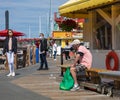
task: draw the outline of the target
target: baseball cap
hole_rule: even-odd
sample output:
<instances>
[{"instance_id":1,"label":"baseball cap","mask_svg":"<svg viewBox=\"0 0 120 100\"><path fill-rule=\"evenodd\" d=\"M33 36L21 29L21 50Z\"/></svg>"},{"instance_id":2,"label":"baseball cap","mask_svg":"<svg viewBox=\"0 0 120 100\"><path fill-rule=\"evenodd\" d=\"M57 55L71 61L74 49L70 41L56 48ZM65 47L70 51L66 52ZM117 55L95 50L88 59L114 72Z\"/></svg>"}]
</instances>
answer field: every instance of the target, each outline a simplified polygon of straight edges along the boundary
<instances>
[{"instance_id":1,"label":"baseball cap","mask_svg":"<svg viewBox=\"0 0 120 100\"><path fill-rule=\"evenodd\" d=\"M80 44L80 40L76 39L71 43L71 45Z\"/></svg>"}]
</instances>

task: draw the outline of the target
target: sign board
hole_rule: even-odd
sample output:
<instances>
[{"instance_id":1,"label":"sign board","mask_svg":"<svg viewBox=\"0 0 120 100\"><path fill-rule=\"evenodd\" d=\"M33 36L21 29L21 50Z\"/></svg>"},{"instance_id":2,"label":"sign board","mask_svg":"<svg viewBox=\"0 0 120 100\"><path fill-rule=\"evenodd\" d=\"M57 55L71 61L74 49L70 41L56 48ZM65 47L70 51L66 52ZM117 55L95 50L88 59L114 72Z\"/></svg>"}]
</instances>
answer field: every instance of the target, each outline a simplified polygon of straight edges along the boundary
<instances>
[{"instance_id":1,"label":"sign board","mask_svg":"<svg viewBox=\"0 0 120 100\"><path fill-rule=\"evenodd\" d=\"M72 32L67 32L57 31L53 31L52 36L54 38L71 38L72 36Z\"/></svg>"},{"instance_id":2,"label":"sign board","mask_svg":"<svg viewBox=\"0 0 120 100\"><path fill-rule=\"evenodd\" d=\"M73 38L78 38L83 39L83 33L81 33L73 32L72 35Z\"/></svg>"}]
</instances>

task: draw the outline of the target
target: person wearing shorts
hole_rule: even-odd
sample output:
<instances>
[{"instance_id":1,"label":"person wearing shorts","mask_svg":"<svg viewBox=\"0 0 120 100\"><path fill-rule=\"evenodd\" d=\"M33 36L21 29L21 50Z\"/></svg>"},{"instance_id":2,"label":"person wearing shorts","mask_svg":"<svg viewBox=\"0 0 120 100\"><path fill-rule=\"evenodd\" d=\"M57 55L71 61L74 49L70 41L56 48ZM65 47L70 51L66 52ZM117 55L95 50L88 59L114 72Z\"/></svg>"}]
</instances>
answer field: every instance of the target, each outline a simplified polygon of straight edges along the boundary
<instances>
[{"instance_id":1,"label":"person wearing shorts","mask_svg":"<svg viewBox=\"0 0 120 100\"><path fill-rule=\"evenodd\" d=\"M80 87L77 80L76 74L78 70L82 68L83 69L90 69L92 64L92 54L91 53L85 46L81 45L80 46L80 41L77 39L75 39L71 44L73 48L74 48L76 52L76 56L74 62L71 66L70 68L71 74L74 80L74 85L72 89L70 90L73 91L79 90ZM78 63L79 61L79 67L76 67L76 66Z\"/></svg>"}]
</instances>

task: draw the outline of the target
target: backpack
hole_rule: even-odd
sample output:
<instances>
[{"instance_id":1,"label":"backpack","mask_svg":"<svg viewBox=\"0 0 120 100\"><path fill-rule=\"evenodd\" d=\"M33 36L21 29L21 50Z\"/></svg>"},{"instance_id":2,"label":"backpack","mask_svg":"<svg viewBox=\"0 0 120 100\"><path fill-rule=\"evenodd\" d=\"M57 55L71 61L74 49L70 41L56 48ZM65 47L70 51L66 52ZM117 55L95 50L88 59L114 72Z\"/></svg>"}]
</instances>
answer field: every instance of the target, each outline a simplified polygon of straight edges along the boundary
<instances>
[{"instance_id":1,"label":"backpack","mask_svg":"<svg viewBox=\"0 0 120 100\"><path fill-rule=\"evenodd\" d=\"M65 71L64 76L61 82L60 83L59 88L62 90L70 90L74 85L74 80L70 72L70 68L69 66L66 70L66 73Z\"/></svg>"}]
</instances>

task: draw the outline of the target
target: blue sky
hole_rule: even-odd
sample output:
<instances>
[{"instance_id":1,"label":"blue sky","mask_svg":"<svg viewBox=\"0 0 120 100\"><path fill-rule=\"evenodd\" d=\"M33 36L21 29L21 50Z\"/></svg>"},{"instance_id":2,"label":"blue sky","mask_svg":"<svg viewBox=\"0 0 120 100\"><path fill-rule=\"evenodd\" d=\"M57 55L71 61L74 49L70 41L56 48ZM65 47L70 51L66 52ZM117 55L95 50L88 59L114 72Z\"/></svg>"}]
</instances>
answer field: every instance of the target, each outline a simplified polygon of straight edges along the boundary
<instances>
[{"instance_id":1,"label":"blue sky","mask_svg":"<svg viewBox=\"0 0 120 100\"><path fill-rule=\"evenodd\" d=\"M48 27L49 21L49 16L50 0L0 0L0 30L4 30L5 28L5 11L8 10L9 12L9 28L11 28L11 29L25 33L27 35L24 37L37 37L39 36L39 32L44 32L46 37L49 30L49 25ZM63 4L69 0L51 0L51 9L52 16L54 12L58 12L58 7Z\"/></svg>"}]
</instances>

